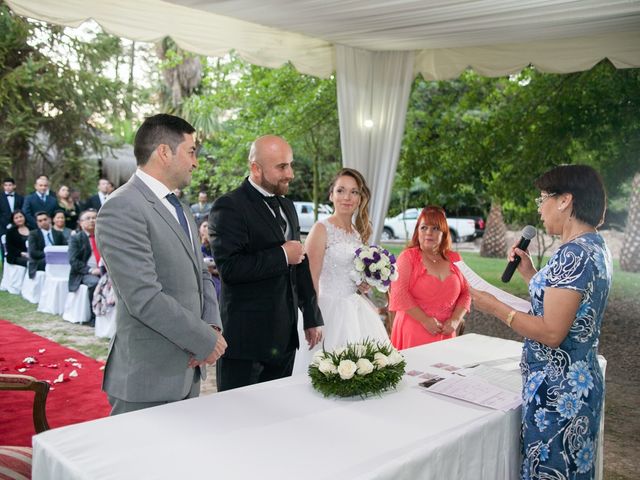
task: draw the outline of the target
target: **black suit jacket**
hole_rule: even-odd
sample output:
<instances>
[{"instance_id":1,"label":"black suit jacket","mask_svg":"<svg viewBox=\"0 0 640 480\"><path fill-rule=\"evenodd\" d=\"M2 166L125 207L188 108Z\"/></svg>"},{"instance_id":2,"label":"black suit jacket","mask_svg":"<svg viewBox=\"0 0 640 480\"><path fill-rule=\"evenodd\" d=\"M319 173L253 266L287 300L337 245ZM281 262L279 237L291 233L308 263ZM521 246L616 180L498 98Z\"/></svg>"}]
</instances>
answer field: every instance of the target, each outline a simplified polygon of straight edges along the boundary
<instances>
[{"instance_id":1,"label":"black suit jacket","mask_svg":"<svg viewBox=\"0 0 640 480\"><path fill-rule=\"evenodd\" d=\"M100 198L98 194L96 194L88 198L83 207L82 210L86 210L90 208L99 211L102 205L101 202Z\"/></svg>"},{"instance_id":2,"label":"black suit jacket","mask_svg":"<svg viewBox=\"0 0 640 480\"><path fill-rule=\"evenodd\" d=\"M246 180L239 188L217 199L212 208L209 220L209 231L212 241L213 254L221 277L221 294L220 299L221 317L228 346L225 354L226 358L266 361L276 359L298 348L297 327L297 316L298 306L303 311L304 329L324 325L318 306L307 259L298 265L288 266L282 246L285 241L284 235L270 209L265 203L261 194ZM279 197L293 232L294 239L299 241L299 226L293 203L284 197Z\"/></svg>"},{"instance_id":3,"label":"black suit jacket","mask_svg":"<svg viewBox=\"0 0 640 480\"><path fill-rule=\"evenodd\" d=\"M83 230L70 237L69 244L69 249L68 251L70 267L68 288L71 293L77 291L82 282L83 276L89 274L91 269L87 264L93 253L88 235Z\"/></svg>"},{"instance_id":4,"label":"black suit jacket","mask_svg":"<svg viewBox=\"0 0 640 480\"><path fill-rule=\"evenodd\" d=\"M45 252L44 254L45 242L41 229L35 229L30 232L28 242L28 251L29 255L28 268L28 273L30 278L34 278L38 270L44 270L45 262ZM50 232L51 232L54 245L67 245L67 242L62 233L51 228Z\"/></svg>"},{"instance_id":5,"label":"black suit jacket","mask_svg":"<svg viewBox=\"0 0 640 480\"><path fill-rule=\"evenodd\" d=\"M0 195L0 235L4 234L7 231L6 226L11 222L11 218L13 211L23 208L24 197L16 193L14 196L15 201L14 204L14 210L11 210L9 204L6 194L3 191Z\"/></svg>"},{"instance_id":6,"label":"black suit jacket","mask_svg":"<svg viewBox=\"0 0 640 480\"><path fill-rule=\"evenodd\" d=\"M29 229L35 229L37 226L35 216L39 211L44 211L48 213L50 217L53 217L53 213L58 209L58 204L55 196L51 194L47 195L46 201L42 201L36 191L26 197L24 200L23 209Z\"/></svg>"}]
</instances>

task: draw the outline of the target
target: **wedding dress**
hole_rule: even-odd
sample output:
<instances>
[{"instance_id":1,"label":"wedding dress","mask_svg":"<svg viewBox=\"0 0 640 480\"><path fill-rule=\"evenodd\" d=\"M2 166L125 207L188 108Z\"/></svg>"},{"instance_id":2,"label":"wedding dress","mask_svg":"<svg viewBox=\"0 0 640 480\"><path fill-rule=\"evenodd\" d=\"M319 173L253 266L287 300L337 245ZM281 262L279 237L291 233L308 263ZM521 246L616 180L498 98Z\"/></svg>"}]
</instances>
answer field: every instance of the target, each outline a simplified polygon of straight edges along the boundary
<instances>
[{"instance_id":1,"label":"wedding dress","mask_svg":"<svg viewBox=\"0 0 640 480\"><path fill-rule=\"evenodd\" d=\"M319 222L325 226L327 234L327 243L319 281L318 304L324 320L322 343L309 352L302 328L302 318L298 323L300 346L295 358L294 373L306 371L313 353L324 345L324 349L328 351L368 338L375 341L389 342L389 338L381 319L372 303L365 297L357 293L357 284L349 277L354 268L353 262L356 249L363 245L357 230L350 233L324 219Z\"/></svg>"}]
</instances>

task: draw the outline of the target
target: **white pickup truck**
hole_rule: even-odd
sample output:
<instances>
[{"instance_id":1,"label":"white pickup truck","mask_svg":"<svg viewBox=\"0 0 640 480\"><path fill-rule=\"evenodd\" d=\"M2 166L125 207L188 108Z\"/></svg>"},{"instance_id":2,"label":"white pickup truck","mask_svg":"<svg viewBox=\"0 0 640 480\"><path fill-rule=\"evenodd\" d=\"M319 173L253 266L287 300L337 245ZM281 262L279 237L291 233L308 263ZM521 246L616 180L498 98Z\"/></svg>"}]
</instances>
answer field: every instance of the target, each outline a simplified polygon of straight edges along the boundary
<instances>
[{"instance_id":1,"label":"white pickup truck","mask_svg":"<svg viewBox=\"0 0 640 480\"><path fill-rule=\"evenodd\" d=\"M314 202L293 201L298 216L301 233L308 233L315 222L314 207ZM321 220L331 215L332 211L331 207L325 204L318 204L318 220Z\"/></svg>"},{"instance_id":2,"label":"white pickup truck","mask_svg":"<svg viewBox=\"0 0 640 480\"><path fill-rule=\"evenodd\" d=\"M399 214L394 217L386 218L384 224L382 235L382 240L397 239L405 240L410 239L413 234L415 228L416 222L421 210L416 208L410 208ZM471 240L475 237L475 220L468 218L447 217L447 221L451 234L452 241L457 242Z\"/></svg>"}]
</instances>

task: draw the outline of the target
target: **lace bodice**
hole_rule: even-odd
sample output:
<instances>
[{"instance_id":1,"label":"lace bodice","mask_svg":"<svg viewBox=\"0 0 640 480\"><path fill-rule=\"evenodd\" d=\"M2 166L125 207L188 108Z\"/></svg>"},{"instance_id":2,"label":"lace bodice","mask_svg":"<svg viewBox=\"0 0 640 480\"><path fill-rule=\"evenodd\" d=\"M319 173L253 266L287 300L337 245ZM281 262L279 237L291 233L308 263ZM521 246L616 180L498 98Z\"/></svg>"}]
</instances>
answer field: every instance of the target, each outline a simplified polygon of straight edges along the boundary
<instances>
[{"instance_id":1,"label":"lace bodice","mask_svg":"<svg viewBox=\"0 0 640 480\"><path fill-rule=\"evenodd\" d=\"M348 296L356 292L357 288L354 281L350 277L350 273L354 267L353 263L355 252L362 244L359 233L356 231L349 233L342 229L331 224L327 218L320 222L325 226L327 233L327 243L321 272L319 282L319 293L321 296L342 297Z\"/></svg>"}]
</instances>

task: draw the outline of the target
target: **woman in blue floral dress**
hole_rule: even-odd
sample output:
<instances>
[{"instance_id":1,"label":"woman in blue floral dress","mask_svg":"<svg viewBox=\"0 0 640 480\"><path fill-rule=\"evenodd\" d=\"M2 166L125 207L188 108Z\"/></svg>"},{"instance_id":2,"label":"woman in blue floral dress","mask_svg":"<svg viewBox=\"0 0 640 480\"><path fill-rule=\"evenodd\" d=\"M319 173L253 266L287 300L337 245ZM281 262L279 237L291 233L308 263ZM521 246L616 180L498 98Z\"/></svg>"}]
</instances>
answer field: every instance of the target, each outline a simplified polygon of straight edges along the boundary
<instances>
[{"instance_id":1,"label":"woman in blue floral dress","mask_svg":"<svg viewBox=\"0 0 640 480\"><path fill-rule=\"evenodd\" d=\"M514 246L510 252L510 260L517 256L522 258L517 270L529 284L532 306L530 313L517 312L485 292L471 291L475 307L497 317L525 338L521 366L523 377L522 437L522 456L521 479L594 479L596 467L597 442L604 396L604 381L597 359L599 337L611 283L611 258L608 248L596 229L602 222L606 206L606 194L599 174L589 166L571 165L553 168L534 182L541 194L536 203L547 233L561 236L562 244L543 268L537 273L528 254Z\"/></svg>"}]
</instances>

